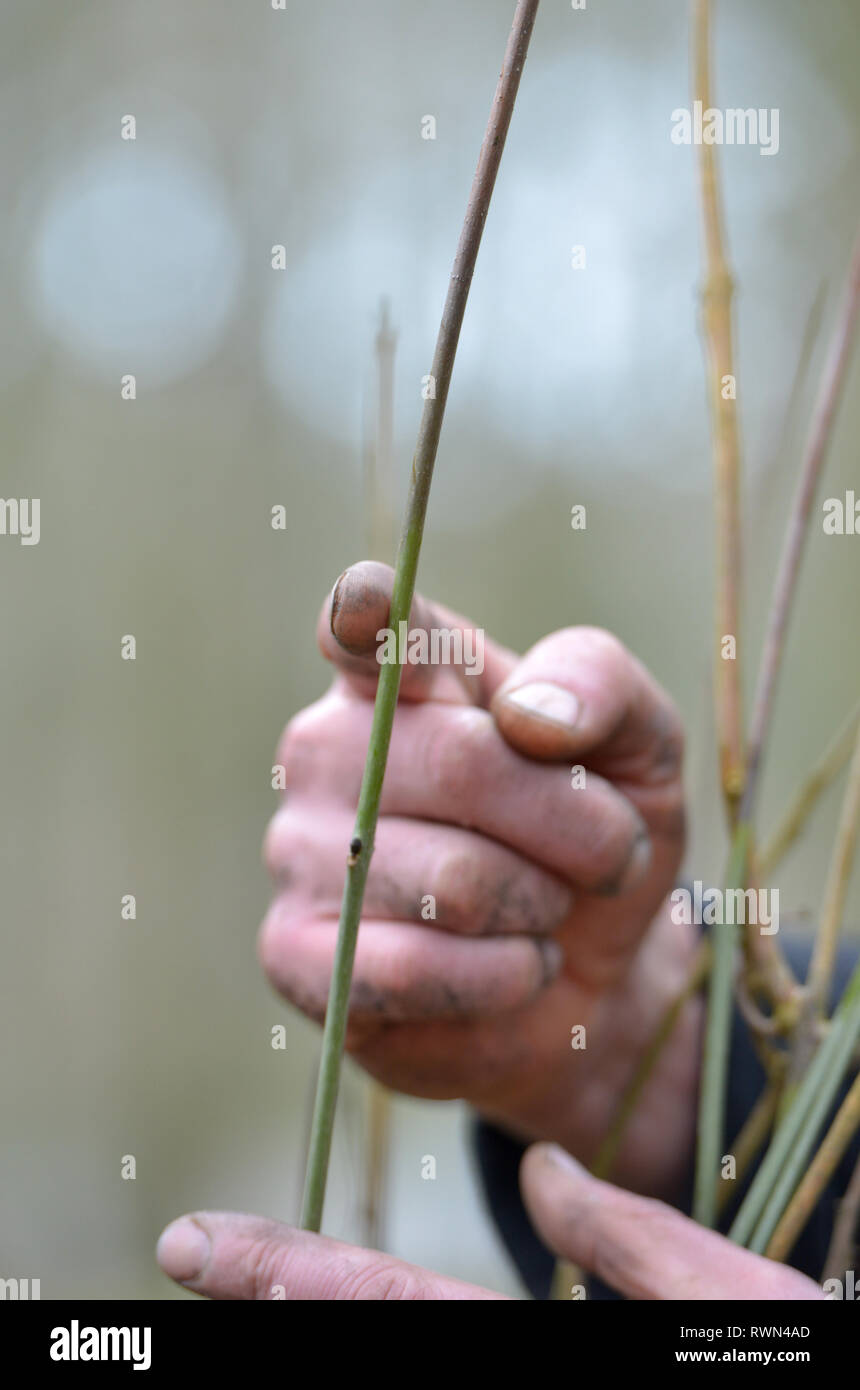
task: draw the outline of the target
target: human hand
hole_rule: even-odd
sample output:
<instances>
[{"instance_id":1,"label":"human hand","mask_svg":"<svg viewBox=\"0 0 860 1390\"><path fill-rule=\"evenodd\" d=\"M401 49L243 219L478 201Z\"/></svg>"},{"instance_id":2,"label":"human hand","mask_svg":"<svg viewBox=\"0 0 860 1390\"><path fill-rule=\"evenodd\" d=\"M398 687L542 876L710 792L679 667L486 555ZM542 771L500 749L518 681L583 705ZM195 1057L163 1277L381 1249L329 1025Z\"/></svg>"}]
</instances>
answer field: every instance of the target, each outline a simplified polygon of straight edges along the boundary
<instances>
[{"instance_id":1,"label":"human hand","mask_svg":"<svg viewBox=\"0 0 860 1390\"><path fill-rule=\"evenodd\" d=\"M486 640L482 675L466 675L447 666L404 666L355 963L347 1047L370 1072L394 1088L425 1097L461 1097L525 1139L553 1138L589 1162L666 1002L682 985L695 944L690 929L673 924L663 906L679 869L684 833L680 722L671 702L640 663L611 634L591 628L569 628L546 637L522 657ZM364 562L343 574L319 617L318 644L337 672L328 694L290 721L278 752L288 791L267 835L266 856L278 888L260 936L260 957L275 986L307 1014L321 1021L325 1012L348 845L365 757L378 673L376 633L387 625L392 573L386 566ZM694 1128L699 1001L692 999L642 1098L614 1171L629 1186L669 1195L684 1173ZM463 630L466 621L417 597L409 628ZM572 1049L571 1030L585 1025L586 1049ZM585 786L572 788L573 765L585 768ZM435 921L421 915L430 897L435 903Z\"/></svg>"}]
</instances>

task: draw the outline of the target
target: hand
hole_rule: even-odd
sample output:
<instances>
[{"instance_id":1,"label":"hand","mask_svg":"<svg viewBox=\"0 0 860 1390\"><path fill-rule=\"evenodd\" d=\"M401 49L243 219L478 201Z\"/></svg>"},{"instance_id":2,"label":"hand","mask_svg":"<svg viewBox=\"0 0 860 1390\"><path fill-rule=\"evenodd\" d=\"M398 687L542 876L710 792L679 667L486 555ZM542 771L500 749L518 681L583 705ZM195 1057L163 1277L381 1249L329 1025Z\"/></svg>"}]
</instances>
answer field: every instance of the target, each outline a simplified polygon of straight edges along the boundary
<instances>
[{"instance_id":1,"label":"hand","mask_svg":"<svg viewBox=\"0 0 860 1390\"><path fill-rule=\"evenodd\" d=\"M560 1148L538 1144L527 1152L520 1172L523 1195L534 1224L550 1248L633 1300L812 1300L825 1298L821 1287L799 1272L747 1251L654 1200L642 1198L594 1179ZM485 1300L503 1297L491 1291L426 1271L378 1252L364 1250L259 1218L237 1214L202 1212L175 1222L165 1230L158 1245L158 1260L166 1273L189 1288L216 1300Z\"/></svg>"},{"instance_id":2,"label":"hand","mask_svg":"<svg viewBox=\"0 0 860 1390\"><path fill-rule=\"evenodd\" d=\"M405 666L356 956L347 1047L370 1072L394 1088L425 1097L462 1097L524 1139L554 1139L589 1162L661 1012L684 980L695 944L689 928L674 926L663 906L679 868L684 835L680 723L671 701L614 636L592 628L569 628L546 637L521 658L487 640L482 675L468 675L449 666ZM260 934L260 957L273 983L310 1017L324 1017L348 847L365 757L378 673L376 633L387 625L392 574L386 566L364 562L343 574L321 613L317 639L337 671L330 692L288 724L277 758L286 771L286 796L268 831L266 853L278 892ZM670 1196L686 1169L694 1128L699 1002L690 1004L645 1093L614 1172L625 1185ZM409 629L468 629L464 619L417 598ZM586 1025L586 1050L571 1048L575 1026ZM572 787L571 766L586 767L586 786ZM432 898L436 919L421 916Z\"/></svg>"}]
</instances>

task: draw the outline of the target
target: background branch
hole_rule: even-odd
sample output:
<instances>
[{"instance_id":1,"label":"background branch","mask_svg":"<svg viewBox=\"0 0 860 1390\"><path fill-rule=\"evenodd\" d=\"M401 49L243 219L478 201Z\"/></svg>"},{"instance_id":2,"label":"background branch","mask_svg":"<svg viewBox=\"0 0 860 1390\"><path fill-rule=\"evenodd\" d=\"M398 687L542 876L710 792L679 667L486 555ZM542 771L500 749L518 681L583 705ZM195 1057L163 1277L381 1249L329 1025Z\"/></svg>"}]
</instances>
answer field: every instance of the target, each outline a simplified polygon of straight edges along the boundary
<instances>
[{"instance_id":1,"label":"background branch","mask_svg":"<svg viewBox=\"0 0 860 1390\"><path fill-rule=\"evenodd\" d=\"M721 782L731 824L734 820L744 781L743 719L740 661L740 592L742 565L742 534L740 510L740 453L733 358L732 327L733 280L726 259L715 146L701 142L699 148L700 188L706 259L706 277L703 289L703 326L706 349L706 379L713 433L716 527L716 602L715 699ZM693 47L694 97L706 112L711 104L710 55L710 0L694 0ZM735 639L735 659L722 659L720 646L725 635ZM732 378L732 388L725 387L726 378Z\"/></svg>"},{"instance_id":2,"label":"background branch","mask_svg":"<svg viewBox=\"0 0 860 1390\"><path fill-rule=\"evenodd\" d=\"M755 862L759 879L768 879L802 832L807 821L823 793L836 777L851 756L860 723L860 703L858 703L832 740L799 789L780 820L760 850L756 851Z\"/></svg>"}]
</instances>

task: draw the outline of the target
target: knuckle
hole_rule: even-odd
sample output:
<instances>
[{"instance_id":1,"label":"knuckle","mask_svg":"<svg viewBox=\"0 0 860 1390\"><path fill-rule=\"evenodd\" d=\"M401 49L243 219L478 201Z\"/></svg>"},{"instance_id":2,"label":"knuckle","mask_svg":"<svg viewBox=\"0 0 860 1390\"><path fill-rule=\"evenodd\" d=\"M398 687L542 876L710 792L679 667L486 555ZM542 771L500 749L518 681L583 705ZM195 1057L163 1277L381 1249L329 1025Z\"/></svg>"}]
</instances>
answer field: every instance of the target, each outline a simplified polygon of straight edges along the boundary
<instances>
[{"instance_id":1,"label":"knuckle","mask_svg":"<svg viewBox=\"0 0 860 1390\"><path fill-rule=\"evenodd\" d=\"M266 976L281 988L283 947L284 938L289 929L289 920L288 909L284 903L279 902L272 905L266 915L259 929L257 941L257 953L259 962Z\"/></svg>"},{"instance_id":2,"label":"knuckle","mask_svg":"<svg viewBox=\"0 0 860 1390\"><path fill-rule=\"evenodd\" d=\"M278 763L284 767L286 785L290 787L298 785L309 778L317 762L320 751L326 743L331 716L331 702L327 696L300 711L289 720L279 742L276 756Z\"/></svg>"},{"instance_id":3,"label":"knuckle","mask_svg":"<svg viewBox=\"0 0 860 1390\"><path fill-rule=\"evenodd\" d=\"M428 1295L426 1286L417 1272L396 1263L381 1262L361 1268L352 1269L344 1276L337 1296L343 1299L357 1301L411 1301L425 1299Z\"/></svg>"},{"instance_id":4,"label":"knuckle","mask_svg":"<svg viewBox=\"0 0 860 1390\"><path fill-rule=\"evenodd\" d=\"M259 930L257 942L257 956L264 973L279 994L306 1016L316 1022L322 1022L325 1015L327 992L327 979L318 978L318 973L296 947L296 930L306 919L288 904L280 900L271 907Z\"/></svg>"},{"instance_id":5,"label":"knuckle","mask_svg":"<svg viewBox=\"0 0 860 1390\"><path fill-rule=\"evenodd\" d=\"M284 1283L283 1273L284 1253L282 1246L274 1231L268 1227L249 1243L242 1260L243 1270L243 1285L250 1290L252 1300L257 1301L271 1300L274 1286Z\"/></svg>"},{"instance_id":6,"label":"knuckle","mask_svg":"<svg viewBox=\"0 0 860 1390\"><path fill-rule=\"evenodd\" d=\"M282 887L287 887L294 877L294 870L307 866L316 848L314 837L308 831L306 818L294 814L284 806L272 817L265 831L263 846L263 858L264 864L271 877Z\"/></svg>"},{"instance_id":7,"label":"knuckle","mask_svg":"<svg viewBox=\"0 0 860 1390\"><path fill-rule=\"evenodd\" d=\"M280 739L276 756L277 761L284 769L286 786L295 786L306 772L312 759L315 749L309 723L303 713L291 718Z\"/></svg>"},{"instance_id":8,"label":"knuckle","mask_svg":"<svg viewBox=\"0 0 860 1390\"><path fill-rule=\"evenodd\" d=\"M674 702L665 695L654 721L654 737L653 774L659 779L666 780L677 776L683 764L685 747L684 729L680 714Z\"/></svg>"},{"instance_id":9,"label":"knuckle","mask_svg":"<svg viewBox=\"0 0 860 1390\"><path fill-rule=\"evenodd\" d=\"M442 923L453 921L476 930L486 912L486 885L482 871L473 854L457 849L445 852L436 869L434 887L438 920Z\"/></svg>"},{"instance_id":10,"label":"knuckle","mask_svg":"<svg viewBox=\"0 0 860 1390\"><path fill-rule=\"evenodd\" d=\"M447 713L427 741L424 760L424 775L434 794L444 801L457 805L468 802L486 741L492 734L492 718L487 712L471 707L464 707Z\"/></svg>"},{"instance_id":11,"label":"knuckle","mask_svg":"<svg viewBox=\"0 0 860 1390\"><path fill-rule=\"evenodd\" d=\"M622 815L608 808L604 812L591 816L585 828L584 859L587 864L588 881L595 891L610 893L616 890L639 843L648 836L642 820L633 813Z\"/></svg>"}]
</instances>

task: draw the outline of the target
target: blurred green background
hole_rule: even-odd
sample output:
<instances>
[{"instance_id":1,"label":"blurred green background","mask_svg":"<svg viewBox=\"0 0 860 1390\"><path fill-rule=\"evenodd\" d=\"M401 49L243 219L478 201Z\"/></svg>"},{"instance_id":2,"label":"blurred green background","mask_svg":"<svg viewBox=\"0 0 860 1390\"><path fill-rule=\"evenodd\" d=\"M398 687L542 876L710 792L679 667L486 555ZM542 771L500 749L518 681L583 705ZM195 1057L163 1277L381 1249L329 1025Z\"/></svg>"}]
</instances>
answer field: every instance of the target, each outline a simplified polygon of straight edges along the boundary
<instances>
[{"instance_id":1,"label":"blurred green background","mask_svg":"<svg viewBox=\"0 0 860 1390\"><path fill-rule=\"evenodd\" d=\"M497 0L327 0L274 12L268 0L3 1L3 262L0 283L4 496L41 498L39 546L0 537L3 976L0 1171L0 1276L42 1278L42 1297L181 1297L154 1267L153 1245L165 1221L195 1206L237 1207L295 1220L317 1033L273 997L256 964L253 938L269 897L259 846L276 798L269 785L275 746L286 717L320 693L327 678L313 641L317 607L339 571L365 552L362 479L379 300L387 295L397 332L395 440L399 512L451 257L514 5ZM689 103L687 7L675 0L592 0L586 11L544 0L474 281L432 495L419 585L522 649L554 627L582 621L611 627L648 663L684 709L690 733L691 876L717 875L724 852L709 709L712 547L709 441L696 301L702 272L694 150L670 143L670 112ZM737 367L746 471L746 682L748 689L809 409L854 234L860 154L860 28L855 0L726 0L716 6L715 102L780 109L780 152L721 148L729 246L737 275ZM762 820L768 824L857 697L860 674L856 624L860 538L823 536L818 515L808 549L767 771ZM389 1248L417 1262L514 1292L518 1286L479 1206L460 1107L398 1101L386 1217ZM359 1231L362 1125L360 1082L351 1070L340 1115L327 1229L350 1238ZM779 880L782 910L815 911L839 801L832 792ZM833 436L824 497L857 487L858 361ZM809 373L790 389L812 306L820 319ZM588 531L570 531L572 504L587 504ZM420 1157L437 1155L438 1181L421 1181ZM271 1050L271 1027L287 1024L288 1050ZM136 635L137 661L119 659L123 634ZM120 399L123 374L137 376L137 400ZM135 894L137 920L121 920L120 899ZM571 270L571 246L586 246L587 269ZM274 505L287 506L286 531L270 528ZM124 115L135 115L137 140L119 138ZM286 270L271 269L271 247L286 247ZM426 114L436 117L436 140L420 138ZM136 1180L120 1176L126 1154L136 1156Z\"/></svg>"}]
</instances>

